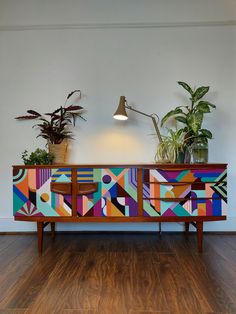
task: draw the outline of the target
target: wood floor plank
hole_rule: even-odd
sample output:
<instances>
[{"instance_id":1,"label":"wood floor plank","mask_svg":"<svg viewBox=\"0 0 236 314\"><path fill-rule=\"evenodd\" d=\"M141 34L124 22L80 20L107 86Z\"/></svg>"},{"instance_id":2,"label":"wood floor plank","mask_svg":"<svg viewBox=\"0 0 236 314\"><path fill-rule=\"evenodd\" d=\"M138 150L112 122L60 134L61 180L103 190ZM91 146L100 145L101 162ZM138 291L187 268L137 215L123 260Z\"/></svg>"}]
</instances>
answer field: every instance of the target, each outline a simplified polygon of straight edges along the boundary
<instances>
[{"instance_id":1,"label":"wood floor plank","mask_svg":"<svg viewBox=\"0 0 236 314\"><path fill-rule=\"evenodd\" d=\"M17 240L16 236L12 235L0 235L0 255L3 250L4 250L10 245Z\"/></svg>"}]
</instances>

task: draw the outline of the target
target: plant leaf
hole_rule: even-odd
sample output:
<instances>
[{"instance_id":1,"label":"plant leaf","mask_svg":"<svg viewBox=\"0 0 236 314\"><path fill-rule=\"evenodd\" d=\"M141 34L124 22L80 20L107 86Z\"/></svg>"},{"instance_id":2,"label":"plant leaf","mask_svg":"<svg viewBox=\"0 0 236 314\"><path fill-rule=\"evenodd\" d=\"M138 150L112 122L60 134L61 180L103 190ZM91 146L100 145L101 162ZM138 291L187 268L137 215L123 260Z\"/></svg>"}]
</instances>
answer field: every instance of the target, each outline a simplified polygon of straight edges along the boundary
<instances>
[{"instance_id":1,"label":"plant leaf","mask_svg":"<svg viewBox=\"0 0 236 314\"><path fill-rule=\"evenodd\" d=\"M176 120L185 124L187 123L187 119L183 116L176 116L175 118Z\"/></svg>"},{"instance_id":2,"label":"plant leaf","mask_svg":"<svg viewBox=\"0 0 236 314\"><path fill-rule=\"evenodd\" d=\"M181 109L178 107L174 108L176 109L170 111L162 118L161 122L161 126L163 126L163 125L170 117L175 115L178 114L184 114L182 110L183 109Z\"/></svg>"},{"instance_id":3,"label":"plant leaf","mask_svg":"<svg viewBox=\"0 0 236 314\"><path fill-rule=\"evenodd\" d=\"M200 111L204 113L208 113L210 112L210 108L207 103L206 103L202 101L203 102L199 102L194 109L196 110L194 111Z\"/></svg>"},{"instance_id":4,"label":"plant leaf","mask_svg":"<svg viewBox=\"0 0 236 314\"><path fill-rule=\"evenodd\" d=\"M15 117L15 119L20 120L32 120L38 118L38 116L32 115L28 115L26 116L21 116Z\"/></svg>"},{"instance_id":5,"label":"plant leaf","mask_svg":"<svg viewBox=\"0 0 236 314\"><path fill-rule=\"evenodd\" d=\"M67 97L66 100L68 100L74 93L78 92L80 96L79 96L81 99L81 91L79 90L75 90L71 92L70 92Z\"/></svg>"},{"instance_id":6,"label":"plant leaf","mask_svg":"<svg viewBox=\"0 0 236 314\"><path fill-rule=\"evenodd\" d=\"M192 96L194 92L188 84L182 81L180 81L176 82L180 85L192 95L190 96Z\"/></svg>"},{"instance_id":7,"label":"plant leaf","mask_svg":"<svg viewBox=\"0 0 236 314\"><path fill-rule=\"evenodd\" d=\"M206 104L210 107L215 109L217 107L215 105L207 101L201 101L198 103L198 105L202 104Z\"/></svg>"},{"instance_id":8,"label":"plant leaf","mask_svg":"<svg viewBox=\"0 0 236 314\"><path fill-rule=\"evenodd\" d=\"M41 116L41 114L33 110L27 110L27 114L28 113L32 115L39 116L37 117Z\"/></svg>"},{"instance_id":9,"label":"plant leaf","mask_svg":"<svg viewBox=\"0 0 236 314\"><path fill-rule=\"evenodd\" d=\"M192 96L192 100L195 102L202 98L209 90L210 87L209 86L205 87L206 86L202 86L198 88L197 89Z\"/></svg>"},{"instance_id":10,"label":"plant leaf","mask_svg":"<svg viewBox=\"0 0 236 314\"><path fill-rule=\"evenodd\" d=\"M66 108L65 107L66 111L72 111L84 109L83 108L82 106L77 106L79 105L75 106L72 105L70 106Z\"/></svg>"},{"instance_id":11,"label":"plant leaf","mask_svg":"<svg viewBox=\"0 0 236 314\"><path fill-rule=\"evenodd\" d=\"M201 127L202 122L203 118L203 114L200 110L199 112L191 114L188 118L187 121L188 125L195 134L198 132Z\"/></svg>"},{"instance_id":12,"label":"plant leaf","mask_svg":"<svg viewBox=\"0 0 236 314\"><path fill-rule=\"evenodd\" d=\"M200 130L201 134L210 139L212 139L213 135L212 134L209 130L205 129L202 129Z\"/></svg>"}]
</instances>

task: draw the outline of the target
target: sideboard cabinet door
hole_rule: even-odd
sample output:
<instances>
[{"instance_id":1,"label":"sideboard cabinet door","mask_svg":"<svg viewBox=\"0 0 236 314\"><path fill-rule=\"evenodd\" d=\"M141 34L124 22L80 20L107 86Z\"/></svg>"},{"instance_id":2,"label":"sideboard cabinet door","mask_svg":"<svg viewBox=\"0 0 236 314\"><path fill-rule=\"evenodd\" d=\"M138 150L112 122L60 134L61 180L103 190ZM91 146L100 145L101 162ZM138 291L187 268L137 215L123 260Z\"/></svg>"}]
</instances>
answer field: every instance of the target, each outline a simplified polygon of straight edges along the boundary
<instances>
[{"instance_id":1,"label":"sideboard cabinet door","mask_svg":"<svg viewBox=\"0 0 236 314\"><path fill-rule=\"evenodd\" d=\"M71 179L71 168L37 168L33 169L17 168L13 168L13 200L14 216L50 217L71 216L72 214L71 195L59 192L63 183L67 191L70 191ZM52 185L59 193L52 192ZM59 187L57 190L57 182Z\"/></svg>"},{"instance_id":2,"label":"sideboard cabinet door","mask_svg":"<svg viewBox=\"0 0 236 314\"><path fill-rule=\"evenodd\" d=\"M77 210L78 216L91 217L133 217L138 216L137 189L137 168L77 168L77 184L80 184L83 193L77 196ZM86 194L86 184L88 191ZM91 183L96 183L96 185L92 185ZM95 191L90 192L91 189Z\"/></svg>"},{"instance_id":3,"label":"sideboard cabinet door","mask_svg":"<svg viewBox=\"0 0 236 314\"><path fill-rule=\"evenodd\" d=\"M144 216L221 216L226 215L227 191L227 176L225 168L205 168L207 167L202 168L199 166L198 168L174 169L143 169L143 200Z\"/></svg>"}]
</instances>

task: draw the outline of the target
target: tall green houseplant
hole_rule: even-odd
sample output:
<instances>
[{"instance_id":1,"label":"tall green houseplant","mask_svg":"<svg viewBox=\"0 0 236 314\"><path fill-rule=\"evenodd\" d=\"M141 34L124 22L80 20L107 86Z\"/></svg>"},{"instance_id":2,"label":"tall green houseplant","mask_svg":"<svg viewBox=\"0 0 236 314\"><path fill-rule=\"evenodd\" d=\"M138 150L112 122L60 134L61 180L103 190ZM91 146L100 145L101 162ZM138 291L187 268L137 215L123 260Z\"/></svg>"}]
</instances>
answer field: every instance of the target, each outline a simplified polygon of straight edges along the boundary
<instances>
[{"instance_id":1,"label":"tall green houseplant","mask_svg":"<svg viewBox=\"0 0 236 314\"><path fill-rule=\"evenodd\" d=\"M207 145L208 139L212 139L212 135L211 131L202 127L203 120L206 113L210 113L212 109L216 109L216 106L208 101L202 99L208 92L210 88L209 86L202 86L195 89L191 88L188 84L182 81L178 81L178 84L184 88L188 92L189 96L190 104L186 105L178 106L173 110L169 111L161 120L161 127L171 118L173 118L177 121L183 124L182 130L185 132L187 140L186 142L186 146L190 146L194 142L199 142L203 144Z\"/></svg>"}]
</instances>

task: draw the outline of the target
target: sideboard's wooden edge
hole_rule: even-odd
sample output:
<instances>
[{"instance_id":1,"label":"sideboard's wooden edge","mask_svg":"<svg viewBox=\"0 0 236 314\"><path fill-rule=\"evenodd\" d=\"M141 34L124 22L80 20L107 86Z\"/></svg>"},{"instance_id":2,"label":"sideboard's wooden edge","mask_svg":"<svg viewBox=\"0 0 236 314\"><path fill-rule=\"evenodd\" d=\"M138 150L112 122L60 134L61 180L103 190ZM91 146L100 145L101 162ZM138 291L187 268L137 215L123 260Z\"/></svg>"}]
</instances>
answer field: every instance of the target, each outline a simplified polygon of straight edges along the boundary
<instances>
[{"instance_id":1,"label":"sideboard's wooden edge","mask_svg":"<svg viewBox=\"0 0 236 314\"><path fill-rule=\"evenodd\" d=\"M150 230L111 230L59 230L55 230L56 234L66 234L73 235L71 234L78 235L88 235L93 234L102 235L107 234L111 235L116 234L131 235L136 234L140 235L147 234L151 234L156 235L158 231ZM8 231L3 231L5 232L0 232L0 236L14 236L23 235L28 236L37 234L37 231L14 231L16 232ZM205 234L216 235L236 236L236 231L204 231ZM175 234L179 234L183 231L165 231L164 230L165 234L169 234L173 235ZM44 230L44 233L50 233L52 232L48 230ZM194 231L189 231L190 234L196 232Z\"/></svg>"},{"instance_id":2,"label":"sideboard's wooden edge","mask_svg":"<svg viewBox=\"0 0 236 314\"><path fill-rule=\"evenodd\" d=\"M168 217L160 216L162 217L15 217L13 218L17 221L24 221L47 222L133 222L186 222L209 221L213 221L226 220L226 216L201 216L175 217L172 216Z\"/></svg>"},{"instance_id":3,"label":"sideboard's wooden edge","mask_svg":"<svg viewBox=\"0 0 236 314\"><path fill-rule=\"evenodd\" d=\"M70 169L77 168L146 168L156 168L165 170L166 169L200 169L206 169L210 168L213 169L222 168L226 168L228 164L226 163L218 163L196 164L172 164L154 163L150 163L144 164L138 163L136 164L63 164L41 165L13 165L12 167L15 169L28 169L49 168L72 168Z\"/></svg>"}]
</instances>

